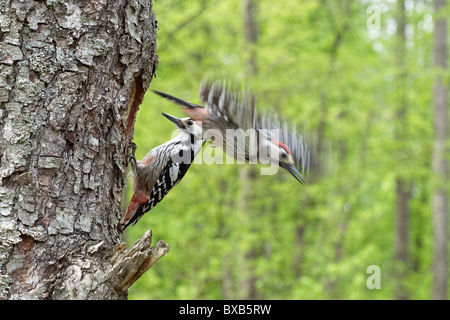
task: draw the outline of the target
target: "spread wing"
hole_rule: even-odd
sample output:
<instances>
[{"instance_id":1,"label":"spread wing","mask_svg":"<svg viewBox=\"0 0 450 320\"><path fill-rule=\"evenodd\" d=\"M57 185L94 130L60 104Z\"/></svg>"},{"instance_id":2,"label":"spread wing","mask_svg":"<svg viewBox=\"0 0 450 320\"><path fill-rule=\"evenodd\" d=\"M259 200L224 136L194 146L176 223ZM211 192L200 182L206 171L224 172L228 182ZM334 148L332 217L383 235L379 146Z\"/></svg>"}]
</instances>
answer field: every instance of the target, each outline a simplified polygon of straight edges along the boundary
<instances>
[{"instance_id":1,"label":"spread wing","mask_svg":"<svg viewBox=\"0 0 450 320\"><path fill-rule=\"evenodd\" d=\"M257 109L257 101L256 97L250 90L242 91L234 84L230 81L205 79L201 84L199 92L200 99L204 104L210 116L204 126L206 129L211 128L218 128L223 132L227 129L243 129L244 131L254 128L267 135L271 138L279 140L289 148L296 164L299 167L304 171L308 169L310 160L310 153L307 142L303 135L298 132L294 125L288 125L288 123L283 117L278 115L273 109L265 111L264 113L259 113Z\"/></svg>"},{"instance_id":2,"label":"spread wing","mask_svg":"<svg viewBox=\"0 0 450 320\"><path fill-rule=\"evenodd\" d=\"M221 80L212 81L206 78L200 85L199 94L200 99L205 105L211 119L211 123L204 124L207 128L230 129L241 129L245 131L257 127L257 121L256 98L249 90L241 93L236 84L231 81Z\"/></svg>"}]
</instances>

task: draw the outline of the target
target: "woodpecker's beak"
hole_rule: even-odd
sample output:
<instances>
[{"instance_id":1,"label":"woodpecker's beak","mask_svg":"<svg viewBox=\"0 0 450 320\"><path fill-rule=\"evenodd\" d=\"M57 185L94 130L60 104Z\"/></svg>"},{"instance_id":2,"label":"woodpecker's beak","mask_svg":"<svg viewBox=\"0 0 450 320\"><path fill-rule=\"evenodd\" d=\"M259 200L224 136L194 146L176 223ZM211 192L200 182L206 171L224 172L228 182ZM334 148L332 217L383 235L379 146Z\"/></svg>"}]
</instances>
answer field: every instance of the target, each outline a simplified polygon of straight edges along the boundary
<instances>
[{"instance_id":1,"label":"woodpecker's beak","mask_svg":"<svg viewBox=\"0 0 450 320\"><path fill-rule=\"evenodd\" d=\"M280 162L280 166L285 169L298 181L302 184L306 183L305 182L300 174L294 165L285 163L286 162Z\"/></svg>"},{"instance_id":2,"label":"woodpecker's beak","mask_svg":"<svg viewBox=\"0 0 450 320\"><path fill-rule=\"evenodd\" d=\"M178 128L182 129L186 127L185 126L181 120L173 116L163 112L162 115L164 116L175 124Z\"/></svg>"}]
</instances>

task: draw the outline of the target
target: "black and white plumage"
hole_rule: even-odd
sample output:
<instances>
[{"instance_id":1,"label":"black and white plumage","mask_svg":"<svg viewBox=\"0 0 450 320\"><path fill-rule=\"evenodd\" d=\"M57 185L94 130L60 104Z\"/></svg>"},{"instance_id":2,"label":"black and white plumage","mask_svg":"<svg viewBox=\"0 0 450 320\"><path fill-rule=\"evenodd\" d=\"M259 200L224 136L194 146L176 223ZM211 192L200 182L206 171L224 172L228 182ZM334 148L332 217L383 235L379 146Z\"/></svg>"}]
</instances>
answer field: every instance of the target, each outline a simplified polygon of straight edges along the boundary
<instances>
[{"instance_id":1,"label":"black and white plumage","mask_svg":"<svg viewBox=\"0 0 450 320\"><path fill-rule=\"evenodd\" d=\"M179 119L163 112L163 115L175 124L179 129L179 135L167 142L153 149L140 161L135 161L133 149L130 161L134 177L133 191L133 195L123 220L121 223L122 230L131 224L134 225L145 213L149 211L161 201L175 185L179 183L186 173L195 157L201 149L203 144L201 127L190 118Z\"/></svg>"},{"instance_id":2,"label":"black and white plumage","mask_svg":"<svg viewBox=\"0 0 450 320\"><path fill-rule=\"evenodd\" d=\"M224 80L212 80L206 79L200 85L199 94L200 100L206 105L203 106L188 102L165 93L154 90L154 92L183 107L185 112L196 121L201 121L205 140L214 137L214 144L220 147L230 156L236 159L243 159L251 163L260 163L263 156L269 161L277 163L292 174L296 180L302 183L305 182L296 168L301 168L303 172L309 168L310 151L303 136L297 132L294 126L288 126L287 121L282 118L278 119L275 112L271 110L264 113L259 113L256 106L257 99L249 90L242 92L233 84ZM232 139L227 139L228 132L234 132Z\"/></svg>"}]
</instances>

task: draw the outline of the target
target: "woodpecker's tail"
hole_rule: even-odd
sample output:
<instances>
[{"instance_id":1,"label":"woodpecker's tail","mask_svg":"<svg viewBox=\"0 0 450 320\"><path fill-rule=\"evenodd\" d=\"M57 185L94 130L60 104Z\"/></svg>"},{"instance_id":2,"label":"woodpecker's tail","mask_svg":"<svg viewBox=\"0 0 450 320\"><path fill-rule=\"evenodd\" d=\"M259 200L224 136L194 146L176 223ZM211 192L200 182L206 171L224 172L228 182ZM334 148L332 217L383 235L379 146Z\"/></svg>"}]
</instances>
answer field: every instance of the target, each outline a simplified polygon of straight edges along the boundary
<instances>
[{"instance_id":1,"label":"woodpecker's tail","mask_svg":"<svg viewBox=\"0 0 450 320\"><path fill-rule=\"evenodd\" d=\"M155 90L152 90L152 91L161 96L169 100L170 101L175 103L185 108L193 109L194 108L204 108L204 107L181 99L171 95Z\"/></svg>"},{"instance_id":2,"label":"woodpecker's tail","mask_svg":"<svg viewBox=\"0 0 450 320\"><path fill-rule=\"evenodd\" d=\"M142 210L144 205L147 203L148 199L148 195L147 195L143 193L134 193L128 206L127 209L126 213L121 223L121 227L122 231L131 224L135 224L142 216L146 211Z\"/></svg>"},{"instance_id":3,"label":"woodpecker's tail","mask_svg":"<svg viewBox=\"0 0 450 320\"><path fill-rule=\"evenodd\" d=\"M192 103L186 101L168 94L155 90L151 90L153 91L159 95L169 100L170 101L183 107L183 111L192 119L195 121L199 121L203 123L203 121L207 118L209 114L206 108L202 106Z\"/></svg>"}]
</instances>

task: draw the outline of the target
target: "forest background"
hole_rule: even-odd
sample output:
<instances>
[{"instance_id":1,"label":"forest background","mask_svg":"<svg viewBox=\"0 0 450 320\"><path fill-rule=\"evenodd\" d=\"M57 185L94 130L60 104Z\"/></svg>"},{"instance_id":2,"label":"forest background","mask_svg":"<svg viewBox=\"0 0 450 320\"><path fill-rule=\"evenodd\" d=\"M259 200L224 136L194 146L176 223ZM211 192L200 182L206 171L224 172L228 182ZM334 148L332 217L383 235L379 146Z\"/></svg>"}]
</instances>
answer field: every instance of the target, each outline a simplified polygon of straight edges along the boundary
<instances>
[{"instance_id":1,"label":"forest background","mask_svg":"<svg viewBox=\"0 0 450 320\"><path fill-rule=\"evenodd\" d=\"M198 88L202 79L211 72L235 77L245 87L250 86L257 95L259 109L273 107L291 121L313 141L317 160L303 176L308 183L301 185L284 170L273 176L260 176L258 166L219 164L194 164L183 179L162 202L126 232L125 239L131 244L151 227L155 241L162 239L170 245L170 252L131 287L129 299L430 299L435 293L433 262L447 257L433 254L433 195L435 182L432 163L434 131L433 122L433 87L437 73L441 71L448 90L449 69L437 71L433 60L434 1L422 0L373 1L297 0L274 1L262 0L223 1L215 0L165 0L155 2L154 9L159 25L157 38L159 61L157 76L149 87L198 103ZM137 144L136 159L142 159L149 150L173 137L174 125L160 115L164 112L180 117L184 116L179 107L157 96L149 90L138 112L134 140ZM130 186L124 202L125 208L131 196ZM447 7L440 17L450 15ZM374 281L378 282L376 288L369 286ZM208 153L221 151L206 149Z\"/></svg>"}]
</instances>

